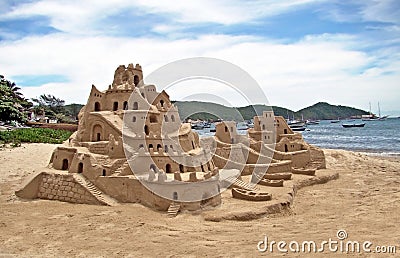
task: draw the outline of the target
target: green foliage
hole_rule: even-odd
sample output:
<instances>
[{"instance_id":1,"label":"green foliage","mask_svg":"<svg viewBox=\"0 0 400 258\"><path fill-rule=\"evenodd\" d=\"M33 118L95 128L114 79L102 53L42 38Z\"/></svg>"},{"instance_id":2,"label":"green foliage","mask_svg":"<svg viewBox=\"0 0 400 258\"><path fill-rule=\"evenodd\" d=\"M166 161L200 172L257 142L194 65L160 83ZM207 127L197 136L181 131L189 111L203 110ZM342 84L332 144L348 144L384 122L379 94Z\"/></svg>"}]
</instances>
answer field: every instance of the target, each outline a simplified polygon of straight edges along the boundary
<instances>
[{"instance_id":1,"label":"green foliage","mask_svg":"<svg viewBox=\"0 0 400 258\"><path fill-rule=\"evenodd\" d=\"M48 94L43 94L38 97L40 98L34 98L31 100L37 104L37 106L42 107L45 111L47 116L52 117L50 118L55 118L57 113L62 113L66 110L64 110L65 101L52 95Z\"/></svg>"},{"instance_id":2,"label":"green foliage","mask_svg":"<svg viewBox=\"0 0 400 258\"><path fill-rule=\"evenodd\" d=\"M0 121L9 122L14 120L20 122L25 122L27 119L26 110L33 105L27 100L23 97L22 93L19 92L20 88L15 85L15 83L9 81L2 75L0 75Z\"/></svg>"},{"instance_id":3,"label":"green foliage","mask_svg":"<svg viewBox=\"0 0 400 258\"><path fill-rule=\"evenodd\" d=\"M47 143L58 144L63 142L71 136L72 132L64 130L59 130L44 128L20 128L22 129L17 129L9 131L0 131L0 143L4 144L6 143L10 143L14 146L18 146L21 142L28 143Z\"/></svg>"}]
</instances>

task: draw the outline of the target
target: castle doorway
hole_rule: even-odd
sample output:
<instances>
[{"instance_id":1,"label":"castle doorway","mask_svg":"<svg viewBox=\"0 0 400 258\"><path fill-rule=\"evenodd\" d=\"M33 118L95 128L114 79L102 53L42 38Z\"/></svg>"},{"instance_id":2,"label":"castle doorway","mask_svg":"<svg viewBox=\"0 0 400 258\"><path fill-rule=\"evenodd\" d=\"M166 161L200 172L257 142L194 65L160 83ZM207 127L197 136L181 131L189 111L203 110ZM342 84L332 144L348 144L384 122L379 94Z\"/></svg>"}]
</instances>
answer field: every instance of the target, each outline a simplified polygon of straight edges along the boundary
<instances>
[{"instance_id":1,"label":"castle doorway","mask_svg":"<svg viewBox=\"0 0 400 258\"><path fill-rule=\"evenodd\" d=\"M68 170L69 164L68 163L68 159L63 159L62 166L62 170Z\"/></svg>"},{"instance_id":2,"label":"castle doorway","mask_svg":"<svg viewBox=\"0 0 400 258\"><path fill-rule=\"evenodd\" d=\"M167 164L166 165L166 173L172 173L171 166L169 163Z\"/></svg>"},{"instance_id":3,"label":"castle doorway","mask_svg":"<svg viewBox=\"0 0 400 258\"><path fill-rule=\"evenodd\" d=\"M101 111L100 103L99 102L95 102L94 112L95 111Z\"/></svg>"},{"instance_id":4,"label":"castle doorway","mask_svg":"<svg viewBox=\"0 0 400 258\"><path fill-rule=\"evenodd\" d=\"M285 146L285 152L288 152L288 147L286 143Z\"/></svg>"}]
</instances>

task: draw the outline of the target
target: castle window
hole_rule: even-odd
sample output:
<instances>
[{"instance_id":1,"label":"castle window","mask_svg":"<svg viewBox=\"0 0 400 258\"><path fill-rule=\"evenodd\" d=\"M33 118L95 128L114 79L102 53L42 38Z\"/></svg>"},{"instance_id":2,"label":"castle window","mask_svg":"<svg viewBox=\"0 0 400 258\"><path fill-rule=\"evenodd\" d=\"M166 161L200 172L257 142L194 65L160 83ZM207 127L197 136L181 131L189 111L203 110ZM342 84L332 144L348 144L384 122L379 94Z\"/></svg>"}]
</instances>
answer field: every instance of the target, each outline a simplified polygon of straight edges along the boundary
<instances>
[{"instance_id":1,"label":"castle window","mask_svg":"<svg viewBox=\"0 0 400 258\"><path fill-rule=\"evenodd\" d=\"M140 76L136 75L134 77L134 83L136 87L139 83L139 77Z\"/></svg>"},{"instance_id":2,"label":"castle window","mask_svg":"<svg viewBox=\"0 0 400 258\"><path fill-rule=\"evenodd\" d=\"M225 126L225 132L228 132L228 128L229 127Z\"/></svg>"},{"instance_id":3,"label":"castle window","mask_svg":"<svg viewBox=\"0 0 400 258\"><path fill-rule=\"evenodd\" d=\"M288 147L286 143L284 147L285 147L285 152L288 152Z\"/></svg>"},{"instance_id":4,"label":"castle window","mask_svg":"<svg viewBox=\"0 0 400 258\"><path fill-rule=\"evenodd\" d=\"M127 110L128 108L128 102L126 101L124 101L123 106L123 110Z\"/></svg>"},{"instance_id":5,"label":"castle window","mask_svg":"<svg viewBox=\"0 0 400 258\"><path fill-rule=\"evenodd\" d=\"M174 201L178 200L178 193L177 192L173 192L173 199Z\"/></svg>"},{"instance_id":6,"label":"castle window","mask_svg":"<svg viewBox=\"0 0 400 258\"><path fill-rule=\"evenodd\" d=\"M184 166L181 164L179 164L179 169L182 174L184 171Z\"/></svg>"},{"instance_id":7,"label":"castle window","mask_svg":"<svg viewBox=\"0 0 400 258\"><path fill-rule=\"evenodd\" d=\"M144 146L145 145L141 144L139 145L139 149L142 148L144 148Z\"/></svg>"},{"instance_id":8,"label":"castle window","mask_svg":"<svg viewBox=\"0 0 400 258\"><path fill-rule=\"evenodd\" d=\"M168 145L165 145L164 148L164 152L166 152L167 153L169 149L168 150Z\"/></svg>"},{"instance_id":9,"label":"castle window","mask_svg":"<svg viewBox=\"0 0 400 258\"><path fill-rule=\"evenodd\" d=\"M139 109L138 104L138 102L134 102L133 105L133 110L138 110Z\"/></svg>"},{"instance_id":10,"label":"castle window","mask_svg":"<svg viewBox=\"0 0 400 258\"><path fill-rule=\"evenodd\" d=\"M164 118L165 122L168 122L168 116L166 115L164 115Z\"/></svg>"},{"instance_id":11,"label":"castle window","mask_svg":"<svg viewBox=\"0 0 400 258\"><path fill-rule=\"evenodd\" d=\"M175 116L173 115L171 115L171 118L172 122L175 122Z\"/></svg>"},{"instance_id":12,"label":"castle window","mask_svg":"<svg viewBox=\"0 0 400 258\"><path fill-rule=\"evenodd\" d=\"M143 98L145 98L145 94L142 92L141 94Z\"/></svg>"},{"instance_id":13,"label":"castle window","mask_svg":"<svg viewBox=\"0 0 400 258\"><path fill-rule=\"evenodd\" d=\"M157 116L155 115L150 115L150 123L157 123Z\"/></svg>"},{"instance_id":14,"label":"castle window","mask_svg":"<svg viewBox=\"0 0 400 258\"><path fill-rule=\"evenodd\" d=\"M83 171L83 164L81 161L78 165L78 173L82 173Z\"/></svg>"},{"instance_id":15,"label":"castle window","mask_svg":"<svg viewBox=\"0 0 400 258\"><path fill-rule=\"evenodd\" d=\"M106 176L106 170L104 168L102 171L102 176Z\"/></svg>"},{"instance_id":16,"label":"castle window","mask_svg":"<svg viewBox=\"0 0 400 258\"><path fill-rule=\"evenodd\" d=\"M149 144L149 149L153 149L153 145L151 144Z\"/></svg>"},{"instance_id":17,"label":"castle window","mask_svg":"<svg viewBox=\"0 0 400 258\"><path fill-rule=\"evenodd\" d=\"M149 129L147 125L144 126L144 131L146 135L149 135Z\"/></svg>"},{"instance_id":18,"label":"castle window","mask_svg":"<svg viewBox=\"0 0 400 258\"><path fill-rule=\"evenodd\" d=\"M160 104L162 108L164 105L164 100L160 100Z\"/></svg>"},{"instance_id":19,"label":"castle window","mask_svg":"<svg viewBox=\"0 0 400 258\"><path fill-rule=\"evenodd\" d=\"M159 149L163 149L162 148L161 144L157 144L157 151L159 151Z\"/></svg>"},{"instance_id":20,"label":"castle window","mask_svg":"<svg viewBox=\"0 0 400 258\"><path fill-rule=\"evenodd\" d=\"M151 164L150 166L150 170L153 170L154 173L157 173L157 169L155 165L156 164Z\"/></svg>"},{"instance_id":21,"label":"castle window","mask_svg":"<svg viewBox=\"0 0 400 258\"><path fill-rule=\"evenodd\" d=\"M118 102L114 102L113 105L113 111L117 111L118 109Z\"/></svg>"},{"instance_id":22,"label":"castle window","mask_svg":"<svg viewBox=\"0 0 400 258\"><path fill-rule=\"evenodd\" d=\"M132 122L136 122L136 116L133 116L132 118Z\"/></svg>"},{"instance_id":23,"label":"castle window","mask_svg":"<svg viewBox=\"0 0 400 258\"><path fill-rule=\"evenodd\" d=\"M262 127L263 130L265 130L265 124L263 124Z\"/></svg>"},{"instance_id":24,"label":"castle window","mask_svg":"<svg viewBox=\"0 0 400 258\"><path fill-rule=\"evenodd\" d=\"M100 111L101 110L100 105L100 103L99 102L95 102L94 111Z\"/></svg>"}]
</instances>

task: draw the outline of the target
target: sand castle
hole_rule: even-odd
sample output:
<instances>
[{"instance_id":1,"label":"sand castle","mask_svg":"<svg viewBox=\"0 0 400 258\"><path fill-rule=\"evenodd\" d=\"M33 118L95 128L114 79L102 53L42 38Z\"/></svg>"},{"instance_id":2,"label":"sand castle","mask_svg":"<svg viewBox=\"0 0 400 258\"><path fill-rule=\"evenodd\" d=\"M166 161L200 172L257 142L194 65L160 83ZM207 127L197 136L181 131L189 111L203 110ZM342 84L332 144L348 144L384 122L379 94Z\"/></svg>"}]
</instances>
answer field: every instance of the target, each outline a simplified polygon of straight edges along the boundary
<instances>
[{"instance_id":1,"label":"sand castle","mask_svg":"<svg viewBox=\"0 0 400 258\"><path fill-rule=\"evenodd\" d=\"M214 137L202 138L192 130L190 124L182 123L177 109L171 102L166 91L157 92L155 85L148 85L143 82L142 66L130 64L126 67L122 65L116 69L113 82L104 92L92 87L87 103L80 112L78 130L65 143L54 150L48 167L33 177L21 190L16 192L18 197L32 199L37 198L77 203L108 205L116 205L120 203L139 203L158 210L168 211L172 216L180 210L197 210L221 205L221 194L225 188L232 188L232 194L234 198L256 201L267 201L274 197L269 193L257 192L257 183L274 187L282 186L284 180L289 180L294 172L313 176L316 170L325 167L325 158L322 150L306 143L300 134L293 132L282 117L275 117L272 110L254 118L254 128L248 130L247 135L238 135L235 122L225 121L216 125L216 133Z\"/></svg>"}]
</instances>

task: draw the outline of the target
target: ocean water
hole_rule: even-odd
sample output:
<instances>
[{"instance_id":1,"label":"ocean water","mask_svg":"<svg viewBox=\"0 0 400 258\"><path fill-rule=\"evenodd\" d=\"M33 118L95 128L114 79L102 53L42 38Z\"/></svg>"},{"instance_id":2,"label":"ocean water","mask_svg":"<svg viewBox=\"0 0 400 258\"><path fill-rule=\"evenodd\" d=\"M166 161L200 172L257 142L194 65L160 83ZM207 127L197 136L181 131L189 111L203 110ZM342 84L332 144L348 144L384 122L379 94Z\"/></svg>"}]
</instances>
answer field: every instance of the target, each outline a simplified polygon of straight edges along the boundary
<instances>
[{"instance_id":1,"label":"ocean water","mask_svg":"<svg viewBox=\"0 0 400 258\"><path fill-rule=\"evenodd\" d=\"M381 121L366 121L356 120L349 122L344 120L339 123L332 123L329 121L322 121L317 125L307 125L307 131L302 132L303 138L309 143L322 148L335 149L342 149L367 153L375 155L390 156L400 156L400 119L396 118L391 118ZM367 123L363 128L343 128L341 123ZM201 130L195 130L202 136L208 136L215 135L208 129ZM239 134L245 134L247 131L238 131Z\"/></svg>"},{"instance_id":2,"label":"ocean water","mask_svg":"<svg viewBox=\"0 0 400 258\"><path fill-rule=\"evenodd\" d=\"M400 119L396 118L388 118L390 119L379 121L366 121L356 120L351 122L343 121L339 123L330 123L330 121L322 121L317 125L309 125L307 128L311 130L302 133L305 140L309 143L323 148L338 149L342 149L369 153L388 156L400 156ZM361 128L343 128L341 123L365 123L365 126Z\"/></svg>"}]
</instances>

